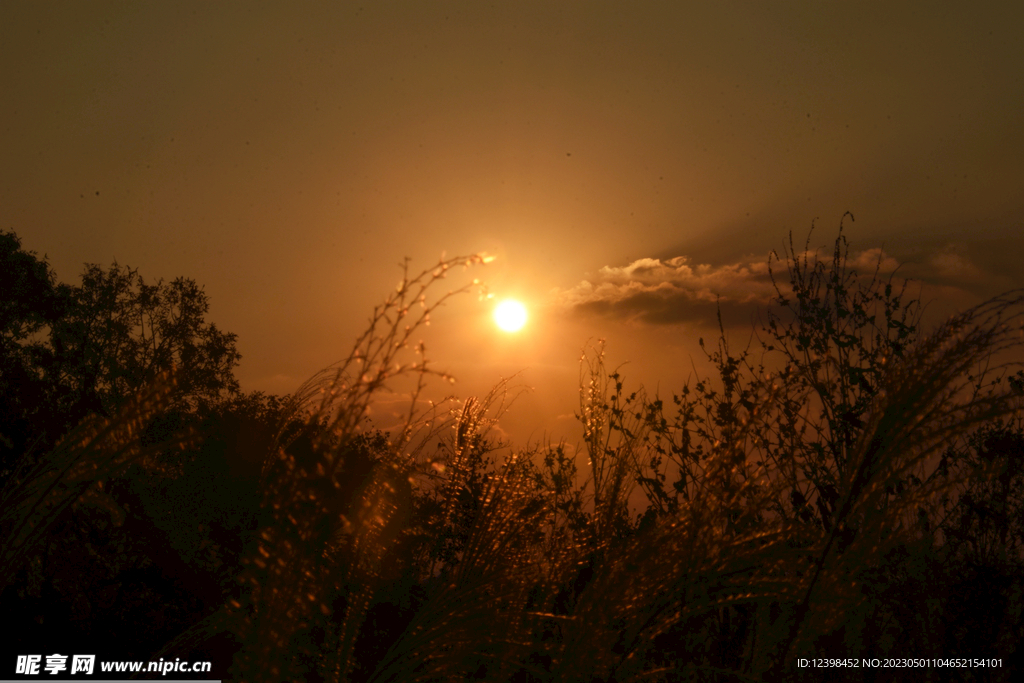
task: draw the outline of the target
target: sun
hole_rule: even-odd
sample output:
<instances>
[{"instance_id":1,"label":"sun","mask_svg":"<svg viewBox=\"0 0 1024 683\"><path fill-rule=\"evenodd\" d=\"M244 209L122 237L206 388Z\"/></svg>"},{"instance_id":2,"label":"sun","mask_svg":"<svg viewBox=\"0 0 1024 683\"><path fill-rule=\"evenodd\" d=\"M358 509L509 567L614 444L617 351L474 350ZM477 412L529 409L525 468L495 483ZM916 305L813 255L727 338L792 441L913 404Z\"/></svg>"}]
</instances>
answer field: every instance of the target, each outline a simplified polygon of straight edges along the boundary
<instances>
[{"instance_id":1,"label":"sun","mask_svg":"<svg viewBox=\"0 0 1024 683\"><path fill-rule=\"evenodd\" d=\"M515 332L521 329L527 320L527 313L526 309L520 302L510 299L501 302L494 310L494 318L497 325L503 330L509 332Z\"/></svg>"}]
</instances>

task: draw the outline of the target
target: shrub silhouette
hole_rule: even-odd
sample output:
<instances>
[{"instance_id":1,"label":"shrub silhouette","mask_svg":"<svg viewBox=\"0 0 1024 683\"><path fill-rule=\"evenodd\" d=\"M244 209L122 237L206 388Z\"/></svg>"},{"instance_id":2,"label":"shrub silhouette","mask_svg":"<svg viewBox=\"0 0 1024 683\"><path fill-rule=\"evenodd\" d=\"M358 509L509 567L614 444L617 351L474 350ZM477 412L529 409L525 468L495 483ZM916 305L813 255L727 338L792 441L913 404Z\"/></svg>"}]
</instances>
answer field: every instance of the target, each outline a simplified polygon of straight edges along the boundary
<instances>
[{"instance_id":1,"label":"shrub silhouette","mask_svg":"<svg viewBox=\"0 0 1024 683\"><path fill-rule=\"evenodd\" d=\"M640 388L629 392L621 372L606 368L601 344L586 349L581 359L579 417L585 436L575 452L565 442L517 448L488 433L515 395L507 380L483 397L426 406L420 399L428 378L450 379L432 368L413 336L435 308L465 289L433 294L454 265L479 265L481 256L449 260L399 283L345 359L319 373L285 401L254 397L211 412L200 443L169 420L158 430L152 416L170 414L172 393L161 385L136 395L120 413L82 425L26 473L8 479L2 511L3 579L12 583L67 508L103 498L102 481L148 476L130 467L176 448L212 456L231 439L233 421L266 426L265 437L246 446L263 468L249 483L252 506L216 528L231 537L216 544L222 564L202 569L217 587L193 612L192 624L154 656L189 658L219 645L235 651L229 675L237 680L428 681L469 678L516 681L816 680L819 672L794 666L797 657L947 657L964 643L978 656L1003 658L1002 667L972 671L1002 681L1021 652L1020 383L1006 359L1019 351L1023 296L1011 292L958 315L923 335L917 302L878 268L864 277L850 267L842 223L830 259L790 246L784 257L789 283L776 279L776 297L751 345L736 353L724 334L705 350L715 370L664 401ZM364 419L377 392L404 378L412 384L405 423L385 434ZM968 599L987 605L994 616L984 623L973 618ZM860 681L864 672L838 669L830 677ZM170 528L186 558L189 533ZM185 460L183 466L210 473L205 460ZM982 578L988 588L964 590Z\"/></svg>"}]
</instances>

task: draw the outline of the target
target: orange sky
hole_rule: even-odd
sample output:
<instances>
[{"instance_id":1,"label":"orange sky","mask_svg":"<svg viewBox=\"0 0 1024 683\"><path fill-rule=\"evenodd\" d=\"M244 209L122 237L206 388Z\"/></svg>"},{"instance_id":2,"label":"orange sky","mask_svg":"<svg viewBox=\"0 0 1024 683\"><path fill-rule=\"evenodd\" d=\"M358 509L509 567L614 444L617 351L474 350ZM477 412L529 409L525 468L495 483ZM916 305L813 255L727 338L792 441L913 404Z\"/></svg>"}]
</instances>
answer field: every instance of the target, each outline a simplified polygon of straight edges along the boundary
<instances>
[{"instance_id":1,"label":"orange sky","mask_svg":"<svg viewBox=\"0 0 1024 683\"><path fill-rule=\"evenodd\" d=\"M523 381L538 389L520 402L517 435L558 432L572 411L580 349L590 338L607 337L611 363L631 360L626 374L669 388L687 375L698 335L708 334L708 295L721 296L742 320L761 285L755 271L792 228L800 239L818 216L815 244L829 243L845 210L857 216L846 230L856 250L881 247L943 295L936 308L1022 285L1024 146L1024 8L1008 2L424 3L25 3L0 4L0 224L19 233L26 248L47 254L61 279L74 280L85 262L128 264L149 278L189 276L206 287L216 324L239 335L242 387L287 393L318 368L345 354L373 306L394 288L403 256L426 268L441 255L488 251L499 258L478 273L496 294L520 296L532 308L529 326L514 338L493 328L486 307L468 297L439 315L426 340L436 362L460 376L459 393L482 391L501 375L524 368Z\"/></svg>"}]
</instances>

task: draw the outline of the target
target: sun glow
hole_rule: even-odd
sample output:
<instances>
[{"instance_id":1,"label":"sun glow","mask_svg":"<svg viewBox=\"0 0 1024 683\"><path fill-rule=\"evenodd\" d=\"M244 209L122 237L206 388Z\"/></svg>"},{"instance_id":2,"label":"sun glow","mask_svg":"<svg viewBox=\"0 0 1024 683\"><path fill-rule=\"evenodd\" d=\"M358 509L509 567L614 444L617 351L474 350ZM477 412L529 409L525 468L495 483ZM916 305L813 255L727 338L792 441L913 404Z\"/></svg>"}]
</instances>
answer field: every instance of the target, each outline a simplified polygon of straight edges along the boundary
<instances>
[{"instance_id":1,"label":"sun glow","mask_svg":"<svg viewBox=\"0 0 1024 683\"><path fill-rule=\"evenodd\" d=\"M494 309L494 318L497 325L503 330L509 332L515 332L521 329L527 320L527 313L526 309L520 302L510 299L502 302Z\"/></svg>"}]
</instances>

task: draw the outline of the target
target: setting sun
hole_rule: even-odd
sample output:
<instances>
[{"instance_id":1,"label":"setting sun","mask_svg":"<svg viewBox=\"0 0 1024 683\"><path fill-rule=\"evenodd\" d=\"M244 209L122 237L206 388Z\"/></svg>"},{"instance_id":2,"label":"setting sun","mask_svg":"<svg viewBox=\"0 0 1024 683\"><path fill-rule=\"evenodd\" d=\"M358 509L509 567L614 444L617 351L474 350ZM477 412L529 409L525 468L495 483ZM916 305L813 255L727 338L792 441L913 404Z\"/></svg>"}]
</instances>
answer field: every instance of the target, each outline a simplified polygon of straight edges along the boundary
<instances>
[{"instance_id":1,"label":"setting sun","mask_svg":"<svg viewBox=\"0 0 1024 683\"><path fill-rule=\"evenodd\" d=\"M524 306L516 300L505 300L498 305L494 311L494 319L498 326L503 330L509 332L515 332L521 329L525 323L527 318L527 312Z\"/></svg>"}]
</instances>

